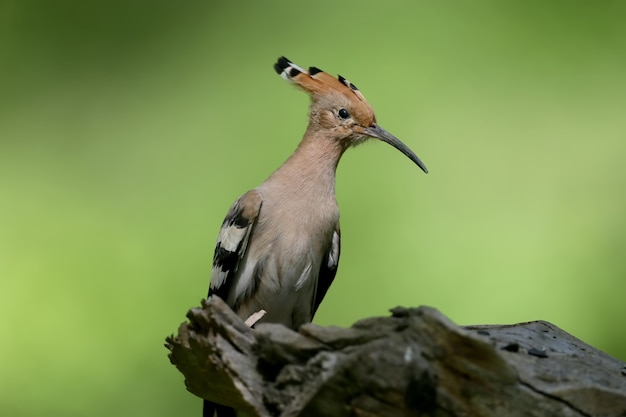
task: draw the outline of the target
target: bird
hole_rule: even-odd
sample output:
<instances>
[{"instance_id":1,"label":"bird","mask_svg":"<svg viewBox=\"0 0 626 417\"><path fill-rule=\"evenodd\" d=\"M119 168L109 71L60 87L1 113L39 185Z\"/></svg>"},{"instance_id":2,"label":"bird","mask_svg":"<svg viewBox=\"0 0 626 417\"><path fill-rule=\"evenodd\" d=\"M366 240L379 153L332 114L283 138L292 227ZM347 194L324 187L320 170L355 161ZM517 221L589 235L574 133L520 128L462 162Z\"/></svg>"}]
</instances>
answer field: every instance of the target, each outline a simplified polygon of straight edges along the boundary
<instances>
[{"instance_id":1,"label":"bird","mask_svg":"<svg viewBox=\"0 0 626 417\"><path fill-rule=\"evenodd\" d=\"M335 194L335 179L338 162L345 151L370 139L386 142L401 152L426 173L428 169L409 147L378 125L373 108L355 85L342 76L334 77L316 67L302 68L282 55L273 66L276 73L309 95L311 100L308 126L302 139L292 155L263 182L237 199L226 215L218 235L213 261L208 296L219 296L242 320L263 309L266 313L260 321L278 323L293 329L311 321L335 277L339 261L341 244L338 206ZM235 409L204 400L203 417L225 417L236 416Z\"/></svg>"}]
</instances>

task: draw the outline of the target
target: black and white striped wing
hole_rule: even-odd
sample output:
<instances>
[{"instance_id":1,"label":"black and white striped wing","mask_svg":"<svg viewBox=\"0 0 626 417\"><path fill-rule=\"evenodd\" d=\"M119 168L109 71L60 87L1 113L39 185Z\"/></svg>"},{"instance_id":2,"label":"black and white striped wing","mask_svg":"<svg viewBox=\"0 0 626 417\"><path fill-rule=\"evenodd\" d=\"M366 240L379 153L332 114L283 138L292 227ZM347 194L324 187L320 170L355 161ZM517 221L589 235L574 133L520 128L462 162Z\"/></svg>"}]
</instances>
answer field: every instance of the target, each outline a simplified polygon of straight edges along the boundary
<instances>
[{"instance_id":1,"label":"black and white striped wing","mask_svg":"<svg viewBox=\"0 0 626 417\"><path fill-rule=\"evenodd\" d=\"M245 254L250 237L262 204L261 194L255 190L251 190L239 198L231 207L225 218L217 238L208 296L216 295L226 301L234 280L235 275ZM236 413L234 409L204 399L203 404L203 417L213 417L216 412L219 417L235 417Z\"/></svg>"},{"instance_id":2,"label":"black and white striped wing","mask_svg":"<svg viewBox=\"0 0 626 417\"><path fill-rule=\"evenodd\" d=\"M210 285L208 295L217 295L225 301L233 284L233 278L246 251L250 236L262 204L261 194L255 190L251 190L239 198L232 206L226 216L219 233L214 254Z\"/></svg>"},{"instance_id":3,"label":"black and white striped wing","mask_svg":"<svg viewBox=\"0 0 626 417\"><path fill-rule=\"evenodd\" d=\"M336 275L339 261L341 245L340 236L340 228L339 223L337 223L332 237L332 241L320 268L312 312L313 317L332 283Z\"/></svg>"}]
</instances>

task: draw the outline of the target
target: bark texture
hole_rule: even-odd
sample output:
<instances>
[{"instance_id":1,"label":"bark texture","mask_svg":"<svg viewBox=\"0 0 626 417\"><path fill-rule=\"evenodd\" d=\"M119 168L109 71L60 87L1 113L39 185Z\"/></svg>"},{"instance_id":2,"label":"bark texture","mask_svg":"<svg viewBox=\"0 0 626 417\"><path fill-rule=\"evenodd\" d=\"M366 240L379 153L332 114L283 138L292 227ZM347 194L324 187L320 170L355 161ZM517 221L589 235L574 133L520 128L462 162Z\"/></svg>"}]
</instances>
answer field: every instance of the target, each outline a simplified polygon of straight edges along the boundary
<instances>
[{"instance_id":1,"label":"bark texture","mask_svg":"<svg viewBox=\"0 0 626 417\"><path fill-rule=\"evenodd\" d=\"M349 328L323 327L312 324L303 325L297 332L280 325L260 323L250 330L217 296L188 312L189 321L181 324L177 336L167 338L170 360L184 376L187 389L197 396L231 406L257 417L277 416L284 417L309 416L343 417L445 416L626 416L626 364L588 345L550 323L539 321L504 326L494 325L459 327L436 310L428 307L392 309L390 317L377 317L360 320Z\"/></svg>"}]
</instances>

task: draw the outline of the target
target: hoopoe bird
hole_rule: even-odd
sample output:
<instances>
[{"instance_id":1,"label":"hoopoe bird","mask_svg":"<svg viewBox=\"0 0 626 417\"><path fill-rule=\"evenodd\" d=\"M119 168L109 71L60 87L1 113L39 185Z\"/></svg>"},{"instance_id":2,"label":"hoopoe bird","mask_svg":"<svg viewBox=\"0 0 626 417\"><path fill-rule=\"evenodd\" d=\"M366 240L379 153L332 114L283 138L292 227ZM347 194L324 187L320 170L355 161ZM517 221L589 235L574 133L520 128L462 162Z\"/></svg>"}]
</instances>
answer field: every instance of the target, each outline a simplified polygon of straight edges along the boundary
<instances>
[{"instance_id":1,"label":"hoopoe bird","mask_svg":"<svg viewBox=\"0 0 626 417\"><path fill-rule=\"evenodd\" d=\"M266 313L262 321L280 323L293 329L311 321L336 274L340 253L339 211L335 195L335 176L338 163L345 150L372 138L388 143L404 154L424 171L428 172L424 164L406 145L377 124L373 109L356 86L341 76L336 78L315 67L305 70L284 57L280 57L273 67L278 74L298 87L311 97L309 124L302 140L291 156L259 186L240 197L232 206L226 216L217 239L208 296L220 296L243 320L263 309ZM234 409L204 401L203 417L224 417L237 415Z\"/></svg>"}]
</instances>

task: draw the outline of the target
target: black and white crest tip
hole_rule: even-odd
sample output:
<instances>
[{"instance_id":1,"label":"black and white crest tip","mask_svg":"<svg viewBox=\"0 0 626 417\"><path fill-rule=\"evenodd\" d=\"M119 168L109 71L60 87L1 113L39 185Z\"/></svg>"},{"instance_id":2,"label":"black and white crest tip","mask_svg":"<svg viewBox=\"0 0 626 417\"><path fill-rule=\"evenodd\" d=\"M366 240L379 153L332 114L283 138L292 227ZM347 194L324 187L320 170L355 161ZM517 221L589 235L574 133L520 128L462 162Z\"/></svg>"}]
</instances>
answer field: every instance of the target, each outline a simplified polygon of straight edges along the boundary
<instances>
[{"instance_id":1,"label":"black and white crest tip","mask_svg":"<svg viewBox=\"0 0 626 417\"><path fill-rule=\"evenodd\" d=\"M308 71L311 76L313 76L318 73L323 72L322 70L316 67L312 66L310 66Z\"/></svg>"},{"instance_id":2,"label":"black and white crest tip","mask_svg":"<svg viewBox=\"0 0 626 417\"><path fill-rule=\"evenodd\" d=\"M338 75L338 80L345 85L355 91L359 91L357 87L346 79L340 75Z\"/></svg>"},{"instance_id":3,"label":"black and white crest tip","mask_svg":"<svg viewBox=\"0 0 626 417\"><path fill-rule=\"evenodd\" d=\"M282 55L274 65L274 69L281 77L285 79L289 79L296 76L301 73L307 73L307 71L293 63L290 60L283 56Z\"/></svg>"}]
</instances>

